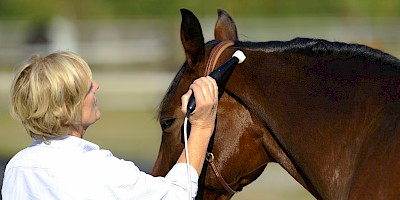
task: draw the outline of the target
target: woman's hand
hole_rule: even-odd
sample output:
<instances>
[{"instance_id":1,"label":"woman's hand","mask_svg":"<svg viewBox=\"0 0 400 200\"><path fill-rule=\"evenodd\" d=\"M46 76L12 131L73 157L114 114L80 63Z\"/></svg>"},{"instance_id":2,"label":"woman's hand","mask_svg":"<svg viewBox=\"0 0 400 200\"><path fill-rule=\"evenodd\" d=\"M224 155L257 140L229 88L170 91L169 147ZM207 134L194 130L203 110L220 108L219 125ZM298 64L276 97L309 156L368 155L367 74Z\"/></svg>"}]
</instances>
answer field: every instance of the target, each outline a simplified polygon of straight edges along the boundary
<instances>
[{"instance_id":1,"label":"woman's hand","mask_svg":"<svg viewBox=\"0 0 400 200\"><path fill-rule=\"evenodd\" d=\"M190 86L188 92L181 97L182 105L182 110L185 114L186 112L188 101L193 92L196 100L196 107L194 111L190 116L190 121L192 128L204 129L213 130L214 128L217 109L218 103L218 87L215 80L208 76L206 77L202 77L194 81Z\"/></svg>"},{"instance_id":2,"label":"woman's hand","mask_svg":"<svg viewBox=\"0 0 400 200\"><path fill-rule=\"evenodd\" d=\"M188 153L191 161L190 165L197 171L197 174L200 174L202 169L209 141L212 135L214 129L217 109L218 103L218 88L215 80L211 77L207 76L195 80L190 86L188 92L181 97L182 103L182 109L183 113L187 113L186 112L188 101L193 92L196 100L196 108L190 116L191 129L190 136L188 140ZM184 150L178 159L177 163L184 163L186 160L186 156Z\"/></svg>"}]
</instances>

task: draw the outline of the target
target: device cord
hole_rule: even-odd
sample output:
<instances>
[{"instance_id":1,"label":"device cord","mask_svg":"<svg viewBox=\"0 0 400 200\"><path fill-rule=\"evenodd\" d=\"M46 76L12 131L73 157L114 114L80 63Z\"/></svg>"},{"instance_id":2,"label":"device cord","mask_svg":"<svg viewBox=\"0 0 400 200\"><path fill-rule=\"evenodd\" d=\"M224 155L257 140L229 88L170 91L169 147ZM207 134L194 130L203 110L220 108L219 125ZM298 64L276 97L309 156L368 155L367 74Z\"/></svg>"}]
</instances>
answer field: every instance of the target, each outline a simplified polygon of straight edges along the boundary
<instances>
[{"instance_id":1,"label":"device cord","mask_svg":"<svg viewBox=\"0 0 400 200\"><path fill-rule=\"evenodd\" d=\"M185 151L186 159L186 163L188 178L188 193L189 199L192 199L192 184L190 168L189 152L188 149L188 132L187 134L188 126L189 112L187 112L184 121L184 141Z\"/></svg>"}]
</instances>

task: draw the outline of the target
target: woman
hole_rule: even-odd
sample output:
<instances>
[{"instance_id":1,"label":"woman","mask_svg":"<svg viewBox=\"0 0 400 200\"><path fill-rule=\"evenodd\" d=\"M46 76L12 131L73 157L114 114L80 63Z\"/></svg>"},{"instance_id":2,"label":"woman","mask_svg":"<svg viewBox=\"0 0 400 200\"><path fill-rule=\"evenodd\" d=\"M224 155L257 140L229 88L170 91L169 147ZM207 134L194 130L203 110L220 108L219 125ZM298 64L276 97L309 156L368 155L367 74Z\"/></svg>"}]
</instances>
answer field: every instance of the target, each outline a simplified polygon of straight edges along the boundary
<instances>
[{"instance_id":1,"label":"woman","mask_svg":"<svg viewBox=\"0 0 400 200\"><path fill-rule=\"evenodd\" d=\"M99 89L99 85L92 78L91 70L85 61L77 55L71 52L57 52L44 57L36 56L30 59L15 77L11 90L11 115L22 123L27 132L34 140L31 146L17 153L7 165L3 182L2 194L3 200L14 199L187 199L188 193L187 174L184 151L180 156L177 163L165 177L154 177L139 170L133 162L127 161L114 157L109 151L100 149L97 145L82 139L88 127L99 119L101 114L97 106L95 92ZM205 158L206 149L213 130L216 114L218 91L215 81L210 77L203 77L194 81L187 93L182 96L182 111L186 113L186 106L190 95L194 92L197 106L190 119L192 125L190 137L188 143L191 162L190 172L192 179L193 198L196 194L198 178Z\"/></svg>"}]
</instances>

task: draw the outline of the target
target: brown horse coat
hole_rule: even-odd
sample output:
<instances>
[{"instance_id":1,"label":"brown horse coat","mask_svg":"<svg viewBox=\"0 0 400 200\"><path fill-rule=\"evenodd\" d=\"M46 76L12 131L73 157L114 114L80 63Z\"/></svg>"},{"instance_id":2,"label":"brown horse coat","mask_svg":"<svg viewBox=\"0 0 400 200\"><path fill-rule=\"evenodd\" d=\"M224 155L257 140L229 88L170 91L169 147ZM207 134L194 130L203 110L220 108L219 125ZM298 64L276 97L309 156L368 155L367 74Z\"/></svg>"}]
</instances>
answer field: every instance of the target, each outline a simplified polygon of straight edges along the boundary
<instances>
[{"instance_id":1,"label":"brown horse coat","mask_svg":"<svg viewBox=\"0 0 400 200\"><path fill-rule=\"evenodd\" d=\"M188 10L182 10L181 40L186 53L186 61L171 85L160 107L159 117L163 132L159 155L152 172L153 175L165 175L177 159L183 147L180 141L180 133L184 115L180 110L180 98L195 78L201 76L211 48L219 41L232 40L236 43L223 53L218 63L222 64L238 49L242 50L247 57L245 62L237 66L226 86L224 94L219 102L218 115L214 141L212 145L217 167L228 184L235 190L240 190L259 176L263 171L268 162L277 162L318 199L400 199L400 161L398 157L400 150L399 118L400 114L400 60L377 50L361 45L330 42L323 40L299 38L286 42L267 42L259 43L238 41L236 26L231 17L220 9L215 31L215 39L205 44L200 24L195 16ZM232 196L225 191L211 170L205 164L200 182L198 199L228 199Z\"/></svg>"}]
</instances>

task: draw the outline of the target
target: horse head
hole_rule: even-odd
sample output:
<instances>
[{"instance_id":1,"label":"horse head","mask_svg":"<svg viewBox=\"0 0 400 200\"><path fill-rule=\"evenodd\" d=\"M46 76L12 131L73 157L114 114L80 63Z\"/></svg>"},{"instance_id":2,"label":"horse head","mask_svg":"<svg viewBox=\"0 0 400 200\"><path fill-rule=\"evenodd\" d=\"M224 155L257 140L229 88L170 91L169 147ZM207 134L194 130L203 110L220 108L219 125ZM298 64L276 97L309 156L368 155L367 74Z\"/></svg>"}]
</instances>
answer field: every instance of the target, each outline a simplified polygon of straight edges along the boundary
<instances>
[{"instance_id":1,"label":"horse head","mask_svg":"<svg viewBox=\"0 0 400 200\"><path fill-rule=\"evenodd\" d=\"M225 92L219 101L216 128L211 142L209 148L212 152L214 157L215 166L225 181L233 190L238 191L256 179L264 170L268 162L273 160L266 150L273 148L274 144L266 146L267 141L272 141L267 129L264 128L265 124L244 105L228 92ZM210 55L211 50L217 43L229 40L234 42L238 40L236 26L231 17L224 10L218 10L218 19L214 29L215 40L209 42L205 44L200 23L194 14L188 10L182 9L181 40L185 51L186 61L183 65L170 86L161 104L159 112L159 120L163 131L161 144L158 157L153 168L152 174L156 176L161 175L165 175L175 163L183 148L181 140L181 128L184 118L184 114L180 111L180 98L187 90L192 82L198 77L208 75L204 73L206 64ZM233 194L228 192L222 185L206 161L200 176L199 185L198 199L229 199ZM225 50L217 61L217 65L221 64L229 58L237 48L233 46ZM229 80L227 84L231 84Z\"/></svg>"}]
</instances>

